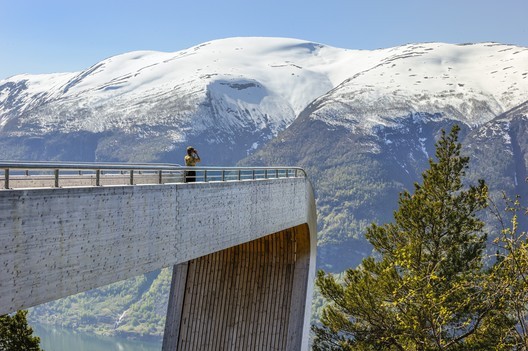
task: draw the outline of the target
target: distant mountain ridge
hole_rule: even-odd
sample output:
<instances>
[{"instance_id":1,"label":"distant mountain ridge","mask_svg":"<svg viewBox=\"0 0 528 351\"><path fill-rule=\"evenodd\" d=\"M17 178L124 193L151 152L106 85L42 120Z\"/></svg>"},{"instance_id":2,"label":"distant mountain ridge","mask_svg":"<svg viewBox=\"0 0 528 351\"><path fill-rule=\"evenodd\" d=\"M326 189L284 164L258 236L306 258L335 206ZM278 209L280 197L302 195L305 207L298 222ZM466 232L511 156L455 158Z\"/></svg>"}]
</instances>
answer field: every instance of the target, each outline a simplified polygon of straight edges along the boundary
<instances>
[{"instance_id":1,"label":"distant mountain ridge","mask_svg":"<svg viewBox=\"0 0 528 351\"><path fill-rule=\"evenodd\" d=\"M391 123L393 117L403 116L410 112L442 113L472 126L481 124L524 102L528 88L528 48L490 43L469 45L431 44L412 44L393 48L369 51L346 50L300 40L280 38L231 38L206 43L174 53L144 51L128 53L108 58L81 72L41 75L19 75L0 82L0 142L8 140L8 150L13 148L14 138L24 146L30 138L49 152L32 154L30 158L78 158L65 147L76 142L65 136L78 136L91 146L83 154L97 160L146 161L150 160L179 161L181 151L186 143L195 144L211 155L205 159L231 163L258 148L287 127L306 108L316 109L315 114L329 124L368 129L375 125ZM13 158L17 153L11 155L4 149L1 158ZM133 148L120 146L135 143Z\"/></svg>"}]
</instances>

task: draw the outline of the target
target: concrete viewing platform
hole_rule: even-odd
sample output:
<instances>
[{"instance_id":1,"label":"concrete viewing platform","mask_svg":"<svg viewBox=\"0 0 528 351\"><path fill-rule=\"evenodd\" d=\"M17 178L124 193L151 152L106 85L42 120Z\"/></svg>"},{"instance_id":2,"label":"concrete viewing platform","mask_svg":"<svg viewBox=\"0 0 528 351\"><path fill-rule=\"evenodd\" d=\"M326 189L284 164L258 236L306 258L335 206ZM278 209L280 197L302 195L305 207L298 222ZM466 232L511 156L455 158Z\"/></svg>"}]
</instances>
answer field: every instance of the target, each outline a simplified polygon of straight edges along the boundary
<instances>
[{"instance_id":1,"label":"concrete viewing platform","mask_svg":"<svg viewBox=\"0 0 528 351\"><path fill-rule=\"evenodd\" d=\"M163 164L65 164L0 162L0 314L16 311L166 267L174 267L162 350L307 350L316 252L316 215L312 188L304 170L293 167L261 168L220 168L192 167L196 172L196 182L184 183L185 167Z\"/></svg>"}]
</instances>

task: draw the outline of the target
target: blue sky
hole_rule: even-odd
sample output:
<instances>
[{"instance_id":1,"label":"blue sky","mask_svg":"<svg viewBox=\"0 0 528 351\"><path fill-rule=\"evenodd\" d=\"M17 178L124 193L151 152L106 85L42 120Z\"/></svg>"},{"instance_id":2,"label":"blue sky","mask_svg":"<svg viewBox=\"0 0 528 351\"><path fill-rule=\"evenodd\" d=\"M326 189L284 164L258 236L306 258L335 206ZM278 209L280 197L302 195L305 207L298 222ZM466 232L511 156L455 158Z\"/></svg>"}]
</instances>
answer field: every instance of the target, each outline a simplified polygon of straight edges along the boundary
<instances>
[{"instance_id":1,"label":"blue sky","mask_svg":"<svg viewBox=\"0 0 528 351\"><path fill-rule=\"evenodd\" d=\"M0 0L0 80L19 73L43 73L80 71L110 56L136 50L178 51L210 40L240 36L261 36L298 38L347 49L369 49L386 48L413 42L439 42L458 43L492 41L528 47L528 0L273 0L144 0Z\"/></svg>"}]
</instances>

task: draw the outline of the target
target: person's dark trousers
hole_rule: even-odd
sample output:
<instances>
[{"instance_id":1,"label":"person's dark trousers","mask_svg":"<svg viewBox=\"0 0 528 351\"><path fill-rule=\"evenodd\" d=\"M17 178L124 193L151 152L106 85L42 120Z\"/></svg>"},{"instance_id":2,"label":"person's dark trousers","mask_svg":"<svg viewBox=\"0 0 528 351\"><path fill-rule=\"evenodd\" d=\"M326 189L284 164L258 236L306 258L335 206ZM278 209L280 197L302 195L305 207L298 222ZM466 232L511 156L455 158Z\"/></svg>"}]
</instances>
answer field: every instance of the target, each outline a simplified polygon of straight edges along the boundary
<instances>
[{"instance_id":1,"label":"person's dark trousers","mask_svg":"<svg viewBox=\"0 0 528 351\"><path fill-rule=\"evenodd\" d=\"M187 171L186 173L185 182L187 183L191 182L195 182L196 180L196 171Z\"/></svg>"}]
</instances>

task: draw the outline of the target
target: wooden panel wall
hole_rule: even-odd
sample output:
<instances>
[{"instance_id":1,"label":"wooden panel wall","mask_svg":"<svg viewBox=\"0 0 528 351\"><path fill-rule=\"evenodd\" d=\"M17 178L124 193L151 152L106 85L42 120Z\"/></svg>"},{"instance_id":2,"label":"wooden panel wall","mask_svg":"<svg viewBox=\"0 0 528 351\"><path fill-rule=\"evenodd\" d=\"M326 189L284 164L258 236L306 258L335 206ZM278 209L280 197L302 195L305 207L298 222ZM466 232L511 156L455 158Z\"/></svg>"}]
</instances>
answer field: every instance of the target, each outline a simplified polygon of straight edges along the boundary
<instances>
[{"instance_id":1,"label":"wooden panel wall","mask_svg":"<svg viewBox=\"0 0 528 351\"><path fill-rule=\"evenodd\" d=\"M251 242L234 247L190 261L188 267L178 340L177 350L198 350L202 351L239 350L265 351L272 350L285 350L292 345L288 338L290 318L298 318L302 320L304 316L291 316L292 297L299 295L293 293L295 265L298 258L298 239L308 237L299 235L302 230L296 227L273 234ZM300 291L300 297L304 297L307 291ZM307 277L301 277L305 282Z\"/></svg>"}]
</instances>

